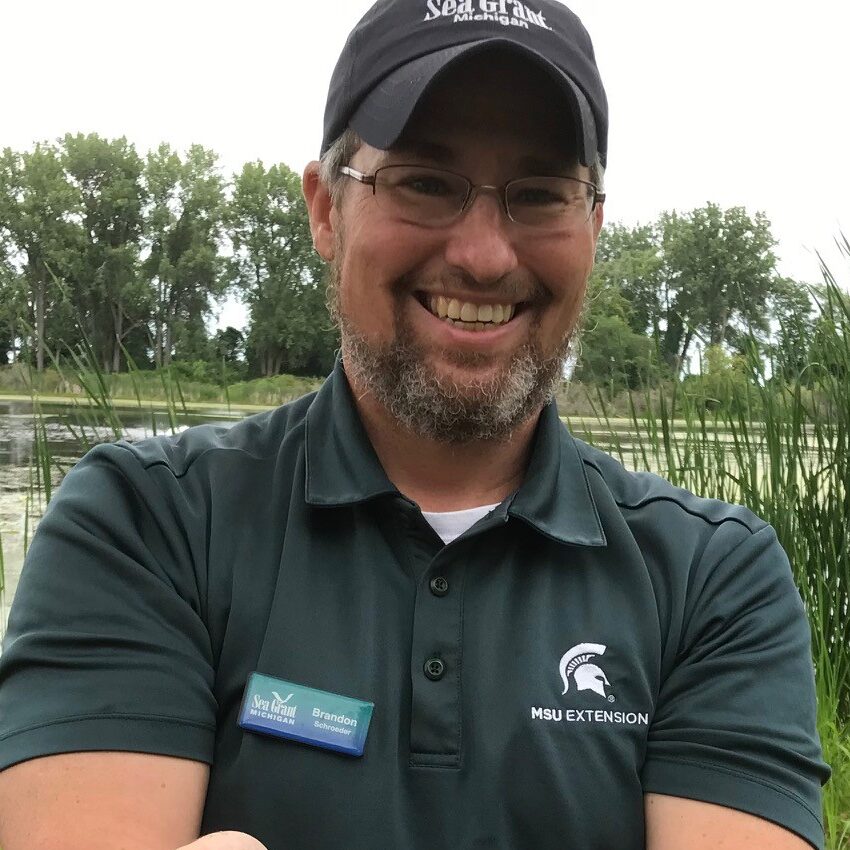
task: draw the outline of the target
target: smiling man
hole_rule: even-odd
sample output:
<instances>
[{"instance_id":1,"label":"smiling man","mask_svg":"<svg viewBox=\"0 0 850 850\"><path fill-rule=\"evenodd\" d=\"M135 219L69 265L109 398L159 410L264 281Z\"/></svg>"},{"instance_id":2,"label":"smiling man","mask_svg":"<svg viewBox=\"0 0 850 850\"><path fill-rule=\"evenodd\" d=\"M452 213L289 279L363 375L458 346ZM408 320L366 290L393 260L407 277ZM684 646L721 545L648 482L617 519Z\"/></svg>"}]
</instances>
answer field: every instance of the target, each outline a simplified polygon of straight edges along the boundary
<instances>
[{"instance_id":1,"label":"smiling man","mask_svg":"<svg viewBox=\"0 0 850 850\"><path fill-rule=\"evenodd\" d=\"M817 740L808 624L785 557L771 528L743 508L701 499L648 474L634 474L567 433L551 400L574 341L603 216L608 110L589 37L576 17L557 1L381 0L350 36L331 83L321 160L306 167L303 182L316 248L331 266L330 304L341 333L341 359L320 393L224 430L201 426L177 437L96 448L66 477L30 548L0 665L0 838L4 850L238 850L310 848L668 850L821 848L820 786L828 775Z\"/></svg>"}]
</instances>

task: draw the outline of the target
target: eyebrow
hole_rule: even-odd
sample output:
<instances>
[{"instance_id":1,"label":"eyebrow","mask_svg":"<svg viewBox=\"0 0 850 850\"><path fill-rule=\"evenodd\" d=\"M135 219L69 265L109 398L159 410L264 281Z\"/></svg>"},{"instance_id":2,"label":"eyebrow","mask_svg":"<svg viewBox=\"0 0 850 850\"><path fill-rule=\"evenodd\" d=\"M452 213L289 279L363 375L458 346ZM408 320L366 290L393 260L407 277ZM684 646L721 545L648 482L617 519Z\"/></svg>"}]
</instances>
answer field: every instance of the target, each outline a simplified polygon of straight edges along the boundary
<instances>
[{"instance_id":1,"label":"eyebrow","mask_svg":"<svg viewBox=\"0 0 850 850\"><path fill-rule=\"evenodd\" d=\"M574 173L579 164L577 157L569 156L554 158L543 158L532 155L522 157L519 162L520 169L532 174L543 175L553 175L570 174Z\"/></svg>"},{"instance_id":2,"label":"eyebrow","mask_svg":"<svg viewBox=\"0 0 850 850\"><path fill-rule=\"evenodd\" d=\"M456 158L453 150L449 147L434 141L421 139L402 139L390 149L390 153L394 155L408 156L435 161L445 164L452 164ZM518 163L518 169L526 174L549 175L561 175L572 174L578 166L578 158L574 155L552 158L535 155L528 155L521 158Z\"/></svg>"},{"instance_id":3,"label":"eyebrow","mask_svg":"<svg viewBox=\"0 0 850 850\"><path fill-rule=\"evenodd\" d=\"M390 153L394 154L409 155L425 159L439 160L444 161L451 161L454 155L451 149L444 145L431 141L419 139L402 139L390 149Z\"/></svg>"}]
</instances>

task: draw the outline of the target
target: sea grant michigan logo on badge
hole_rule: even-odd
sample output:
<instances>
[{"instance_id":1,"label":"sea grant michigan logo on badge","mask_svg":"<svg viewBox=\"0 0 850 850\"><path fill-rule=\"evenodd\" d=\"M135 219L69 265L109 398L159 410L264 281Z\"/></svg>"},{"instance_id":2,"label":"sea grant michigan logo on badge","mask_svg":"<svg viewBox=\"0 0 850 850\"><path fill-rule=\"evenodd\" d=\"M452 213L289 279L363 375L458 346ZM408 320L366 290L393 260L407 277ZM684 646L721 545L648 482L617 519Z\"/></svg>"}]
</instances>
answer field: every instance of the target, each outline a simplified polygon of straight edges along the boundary
<instances>
[{"instance_id":1,"label":"sea grant michigan logo on badge","mask_svg":"<svg viewBox=\"0 0 850 850\"><path fill-rule=\"evenodd\" d=\"M469 21L491 21L506 26L512 26L527 29L532 25L551 30L542 12L535 11L530 7L518 0L426 0L427 10L424 21L428 22L444 18L452 18L454 23Z\"/></svg>"},{"instance_id":2,"label":"sea grant michigan logo on badge","mask_svg":"<svg viewBox=\"0 0 850 850\"><path fill-rule=\"evenodd\" d=\"M594 659L603 655L607 649L605 645L593 643L580 643L568 650L560 659L559 672L563 685L562 697L572 691L577 693L585 691L595 694L609 706L616 702L616 696L605 689L611 687L607 675ZM649 726L649 713L600 707L578 708L544 707L531 707L531 719L552 722L586 723L637 726Z\"/></svg>"},{"instance_id":3,"label":"sea grant michigan logo on badge","mask_svg":"<svg viewBox=\"0 0 850 850\"><path fill-rule=\"evenodd\" d=\"M290 692L286 698L281 697L276 691L272 691L272 700L265 699L259 694L254 694L248 710L249 716L271 721L280 725L294 725L298 706L289 704L294 694Z\"/></svg>"}]
</instances>

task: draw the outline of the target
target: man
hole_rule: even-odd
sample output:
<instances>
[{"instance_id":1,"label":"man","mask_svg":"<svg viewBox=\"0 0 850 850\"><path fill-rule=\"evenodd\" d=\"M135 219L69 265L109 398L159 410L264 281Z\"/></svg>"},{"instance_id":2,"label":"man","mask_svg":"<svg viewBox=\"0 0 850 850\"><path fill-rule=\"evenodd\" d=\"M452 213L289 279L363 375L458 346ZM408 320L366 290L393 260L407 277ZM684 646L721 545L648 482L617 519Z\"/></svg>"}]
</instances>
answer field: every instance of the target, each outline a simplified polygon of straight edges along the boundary
<instances>
[{"instance_id":1,"label":"man","mask_svg":"<svg viewBox=\"0 0 850 850\"><path fill-rule=\"evenodd\" d=\"M822 847L819 788L828 774L818 747L807 623L785 558L771 529L744 509L698 499L649 475L634 475L566 433L550 400L574 337L602 219L608 111L589 39L576 17L557 2L381 0L347 41L330 89L322 162L308 165L303 181L316 248L332 267L332 305L342 333L341 360L320 393L225 430L202 426L176 438L96 448L66 479L30 550L0 667L0 840L5 850L115 850L345 848L781 848Z\"/></svg>"}]
</instances>

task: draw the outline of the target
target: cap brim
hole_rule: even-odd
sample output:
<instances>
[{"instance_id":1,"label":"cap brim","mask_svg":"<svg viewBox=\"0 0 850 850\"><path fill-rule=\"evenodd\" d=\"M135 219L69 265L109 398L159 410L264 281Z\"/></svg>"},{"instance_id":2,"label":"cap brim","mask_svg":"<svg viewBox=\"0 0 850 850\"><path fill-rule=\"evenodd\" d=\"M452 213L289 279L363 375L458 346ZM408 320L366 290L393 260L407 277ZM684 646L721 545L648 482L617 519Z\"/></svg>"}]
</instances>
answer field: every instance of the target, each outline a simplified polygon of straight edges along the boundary
<instances>
[{"instance_id":1,"label":"cap brim","mask_svg":"<svg viewBox=\"0 0 850 850\"><path fill-rule=\"evenodd\" d=\"M366 143L380 150L387 150L398 140L419 102L431 85L457 61L473 53L493 49L509 49L527 57L548 73L561 89L570 107L580 162L589 167L595 162L597 154L597 137L595 121L589 102L579 87L555 65L535 51L508 39L486 39L446 48L416 59L399 68L383 79L365 98L351 117L349 125Z\"/></svg>"}]
</instances>

